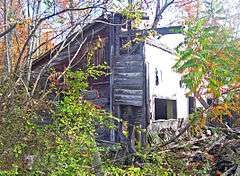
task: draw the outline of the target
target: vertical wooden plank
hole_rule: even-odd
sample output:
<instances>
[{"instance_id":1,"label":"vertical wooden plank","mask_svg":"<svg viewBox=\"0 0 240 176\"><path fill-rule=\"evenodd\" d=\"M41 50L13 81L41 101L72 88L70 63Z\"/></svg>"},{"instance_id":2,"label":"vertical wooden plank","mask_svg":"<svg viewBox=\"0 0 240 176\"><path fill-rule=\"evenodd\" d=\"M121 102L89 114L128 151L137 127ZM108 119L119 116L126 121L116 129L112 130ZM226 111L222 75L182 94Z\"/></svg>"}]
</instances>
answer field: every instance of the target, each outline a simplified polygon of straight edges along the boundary
<instances>
[{"instance_id":1,"label":"vertical wooden plank","mask_svg":"<svg viewBox=\"0 0 240 176\"><path fill-rule=\"evenodd\" d=\"M151 103L150 91L149 84L150 86L149 77L149 63L144 63L146 64L145 69L146 67L145 75L146 73L145 80L145 95L146 111L146 126L150 124L150 120L151 116L150 111L150 101Z\"/></svg>"},{"instance_id":2,"label":"vertical wooden plank","mask_svg":"<svg viewBox=\"0 0 240 176\"><path fill-rule=\"evenodd\" d=\"M117 138L118 138L117 141L121 141L121 134L123 129L121 128L123 127L122 124L123 126L122 121L119 122L117 122L118 130L117 135L118 133ZM117 107L117 117L122 120L121 115L121 108L119 104Z\"/></svg>"},{"instance_id":3,"label":"vertical wooden plank","mask_svg":"<svg viewBox=\"0 0 240 176\"><path fill-rule=\"evenodd\" d=\"M114 39L115 53L114 51L115 56L119 56L120 52L120 34L121 30L119 29L122 28L118 25L117 25L115 26L114 27L114 33L115 41ZM114 15L114 24L120 24L121 22L121 17L118 15Z\"/></svg>"},{"instance_id":4,"label":"vertical wooden plank","mask_svg":"<svg viewBox=\"0 0 240 176\"><path fill-rule=\"evenodd\" d=\"M135 145L135 127L137 116L137 108L139 107L134 106L130 106L130 116L128 118L128 140L127 138L128 146L128 152L130 153L134 153L136 152Z\"/></svg>"},{"instance_id":5,"label":"vertical wooden plank","mask_svg":"<svg viewBox=\"0 0 240 176\"><path fill-rule=\"evenodd\" d=\"M109 46L108 48L110 52L109 51L109 56L110 72L112 73L113 71L113 58L114 52L113 54L114 50L114 26L111 25L109 28L110 28L109 39ZM110 89L109 98L110 104L109 105L110 113L113 113L113 74L111 74L110 75L110 80L109 85L110 83L109 88ZM115 134L115 130L113 129L111 129L110 134L110 141L115 142L116 138ZM114 22L113 20L112 22Z\"/></svg>"},{"instance_id":6,"label":"vertical wooden plank","mask_svg":"<svg viewBox=\"0 0 240 176\"><path fill-rule=\"evenodd\" d=\"M172 101L173 111L172 109L173 113L173 118L175 119L179 118L177 116L177 100L172 100L171 103Z\"/></svg>"},{"instance_id":7,"label":"vertical wooden plank","mask_svg":"<svg viewBox=\"0 0 240 176\"><path fill-rule=\"evenodd\" d=\"M143 113L142 114L140 127L141 129L141 135L140 133L141 137L140 142L141 143L141 147L143 150L146 146L146 110L143 106Z\"/></svg>"},{"instance_id":8,"label":"vertical wooden plank","mask_svg":"<svg viewBox=\"0 0 240 176\"><path fill-rule=\"evenodd\" d=\"M146 136L147 120L146 122L147 118L146 119L147 111L148 106L147 108L148 102L147 104L148 98L148 91L147 93L148 88L147 85L148 87L147 80L147 70L145 60L145 46L143 42L141 45L141 50L140 48L141 53L139 54L142 54L143 62L144 63L143 66L143 77L144 75L143 82L144 80L143 85L144 85L143 88L143 100L142 115L140 124L141 128L141 139L140 144L141 142L141 147L143 150L146 146Z\"/></svg>"},{"instance_id":9,"label":"vertical wooden plank","mask_svg":"<svg viewBox=\"0 0 240 176\"><path fill-rule=\"evenodd\" d=\"M188 113L191 114L194 112L195 108L195 101L194 97L188 97Z\"/></svg>"}]
</instances>

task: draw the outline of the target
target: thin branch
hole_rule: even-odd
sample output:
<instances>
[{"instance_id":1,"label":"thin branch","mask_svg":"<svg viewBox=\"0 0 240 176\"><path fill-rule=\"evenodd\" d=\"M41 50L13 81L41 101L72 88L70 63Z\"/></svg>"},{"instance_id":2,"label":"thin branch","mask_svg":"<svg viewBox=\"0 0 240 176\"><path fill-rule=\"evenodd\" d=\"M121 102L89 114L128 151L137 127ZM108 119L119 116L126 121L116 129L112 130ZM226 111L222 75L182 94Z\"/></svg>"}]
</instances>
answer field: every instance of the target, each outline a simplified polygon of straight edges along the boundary
<instances>
[{"instance_id":1,"label":"thin branch","mask_svg":"<svg viewBox=\"0 0 240 176\"><path fill-rule=\"evenodd\" d=\"M158 0L157 3L156 8L156 12L154 20L152 25L152 29L156 28L158 23L162 17L163 12L172 4L173 4L175 0L171 0L169 3L168 0L165 0L165 2L163 6L164 7L159 7L161 6L160 4L160 0Z\"/></svg>"},{"instance_id":2,"label":"thin branch","mask_svg":"<svg viewBox=\"0 0 240 176\"><path fill-rule=\"evenodd\" d=\"M77 8L68 8L53 14L45 17L41 18L35 26L33 30L31 32L24 44L19 56L17 60L16 65L14 71L16 72L18 70L19 66L20 63L23 55L27 47L30 40L33 36L36 31L42 22L44 22L44 21L59 15L65 13L69 11L83 11L88 9L92 9L100 7L103 4L97 4L99 5L89 6L91 7Z\"/></svg>"},{"instance_id":3,"label":"thin branch","mask_svg":"<svg viewBox=\"0 0 240 176\"><path fill-rule=\"evenodd\" d=\"M0 38L4 36L10 32L14 29L15 29L15 28L17 24L18 23L15 23L11 25L10 26L7 30L3 31L5 32L0 33Z\"/></svg>"},{"instance_id":4,"label":"thin branch","mask_svg":"<svg viewBox=\"0 0 240 176\"><path fill-rule=\"evenodd\" d=\"M64 49L78 36L78 32L69 42L68 39L70 34L71 36L72 31L78 26L76 25L70 30L69 34L64 41L60 46L60 47L57 52L54 56L54 57L50 59L48 63L43 67L39 73L35 82L32 90L31 95L33 95L37 86L38 82L39 81L41 76L43 72L57 57L60 53Z\"/></svg>"}]
</instances>

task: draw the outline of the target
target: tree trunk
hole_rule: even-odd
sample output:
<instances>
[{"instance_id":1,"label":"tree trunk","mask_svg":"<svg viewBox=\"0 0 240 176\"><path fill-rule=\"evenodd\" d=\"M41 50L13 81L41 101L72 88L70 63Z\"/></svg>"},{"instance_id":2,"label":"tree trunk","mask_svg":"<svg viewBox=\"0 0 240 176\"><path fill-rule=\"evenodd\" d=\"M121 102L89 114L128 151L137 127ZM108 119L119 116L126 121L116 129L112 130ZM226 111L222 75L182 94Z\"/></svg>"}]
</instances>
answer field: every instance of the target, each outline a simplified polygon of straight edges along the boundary
<instances>
[{"instance_id":1,"label":"tree trunk","mask_svg":"<svg viewBox=\"0 0 240 176\"><path fill-rule=\"evenodd\" d=\"M10 51L10 47L9 49L10 45L10 32L4 35L4 39L5 49L3 60L3 74L2 72L3 80L4 80L8 77L11 71L11 66ZM7 15L8 11L7 6L7 0L4 0L4 8L3 6L4 10L4 31L7 31L8 29L8 22Z\"/></svg>"}]
</instances>

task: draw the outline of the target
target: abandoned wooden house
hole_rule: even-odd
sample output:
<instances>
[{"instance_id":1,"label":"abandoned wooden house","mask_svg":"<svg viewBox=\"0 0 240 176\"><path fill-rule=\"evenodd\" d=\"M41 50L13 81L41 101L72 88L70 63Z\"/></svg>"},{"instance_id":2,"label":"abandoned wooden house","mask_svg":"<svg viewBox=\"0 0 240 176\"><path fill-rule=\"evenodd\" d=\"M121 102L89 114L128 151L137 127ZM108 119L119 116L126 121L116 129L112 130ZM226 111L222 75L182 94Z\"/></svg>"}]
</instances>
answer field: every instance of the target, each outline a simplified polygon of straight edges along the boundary
<instances>
[{"instance_id":1,"label":"abandoned wooden house","mask_svg":"<svg viewBox=\"0 0 240 176\"><path fill-rule=\"evenodd\" d=\"M173 128L177 128L179 119L186 119L192 111L193 103L193 99L185 96L185 89L181 82L181 76L172 70L176 57L174 54L174 49L183 39L182 35L173 30L180 27L167 27L155 29L158 33L157 37L152 37L140 42L133 41L137 34L143 35L147 31L141 30L133 30L129 29L129 24L125 24L124 18L116 14L105 18L101 17L84 27L83 31L75 33L64 44L66 47L62 51L58 52L63 42L34 61L32 68L35 72L44 66L54 67L57 72L62 72L67 65L71 64L73 70L83 68L86 63L86 58L83 54L100 38L103 46L97 50L95 54L94 61L96 65L106 62L110 67L111 74L107 76L103 76L96 80L89 80L89 90L96 90L100 96L92 102L111 112L116 116L128 121L128 138L127 140L130 150L134 150L134 126L137 125L143 129L156 130L164 126L169 125ZM119 129L110 133L109 140L121 140L122 124L119 124ZM145 131L142 129L141 142L143 146L145 143ZM124 47L128 42L132 42L129 47ZM161 42L162 40L168 43L166 45Z\"/></svg>"}]
</instances>

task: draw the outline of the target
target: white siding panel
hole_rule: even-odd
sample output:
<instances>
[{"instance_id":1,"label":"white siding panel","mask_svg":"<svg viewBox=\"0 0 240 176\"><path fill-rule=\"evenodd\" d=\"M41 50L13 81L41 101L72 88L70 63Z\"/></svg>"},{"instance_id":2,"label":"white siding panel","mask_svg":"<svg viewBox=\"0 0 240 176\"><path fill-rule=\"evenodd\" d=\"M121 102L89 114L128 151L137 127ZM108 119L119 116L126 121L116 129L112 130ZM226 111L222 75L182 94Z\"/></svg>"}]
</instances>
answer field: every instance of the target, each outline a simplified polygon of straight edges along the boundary
<instances>
[{"instance_id":1,"label":"white siding panel","mask_svg":"<svg viewBox=\"0 0 240 176\"><path fill-rule=\"evenodd\" d=\"M180 84L179 84L181 77L181 75L173 71L172 66L175 64L176 60L176 56L168 52L156 47L146 43L145 48L145 57L147 65L148 65L149 79L150 111L152 114L153 120L154 118L154 98L159 98L177 100L177 118L187 118L188 116L188 99L185 95L186 90L184 88L180 88ZM157 87L155 83L156 81L156 68L158 72L159 81L159 85Z\"/></svg>"}]
</instances>

